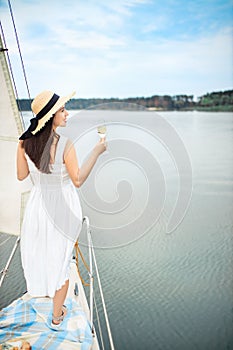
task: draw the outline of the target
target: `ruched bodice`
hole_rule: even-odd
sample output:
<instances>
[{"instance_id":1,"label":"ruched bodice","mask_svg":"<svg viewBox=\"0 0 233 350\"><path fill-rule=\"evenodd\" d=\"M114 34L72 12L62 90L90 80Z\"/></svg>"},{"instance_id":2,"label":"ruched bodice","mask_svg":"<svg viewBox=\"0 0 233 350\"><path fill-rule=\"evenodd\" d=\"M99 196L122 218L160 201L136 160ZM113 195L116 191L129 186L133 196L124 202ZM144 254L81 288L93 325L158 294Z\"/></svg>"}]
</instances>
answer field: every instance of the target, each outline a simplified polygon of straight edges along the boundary
<instances>
[{"instance_id":1,"label":"ruched bodice","mask_svg":"<svg viewBox=\"0 0 233 350\"><path fill-rule=\"evenodd\" d=\"M29 168L30 174L31 179L34 186L39 187L42 185L56 185L60 186L68 184L72 183L71 182L71 180L69 176L65 165L63 161L63 156L65 147L67 140L67 138L63 136L60 136L57 146L54 163L50 165L50 169L51 173L47 174L43 173L40 171L38 169L35 165L31 160L27 154L26 156Z\"/></svg>"},{"instance_id":2,"label":"ruched bodice","mask_svg":"<svg viewBox=\"0 0 233 350\"><path fill-rule=\"evenodd\" d=\"M39 188L42 186L47 186L49 190L50 185L52 187L59 187L72 184L72 182L66 169L66 168L65 164L63 164L59 167L54 165L50 167L52 169L52 173L49 174L41 173L36 167L29 157L27 156L30 172L30 176L34 187Z\"/></svg>"}]
</instances>

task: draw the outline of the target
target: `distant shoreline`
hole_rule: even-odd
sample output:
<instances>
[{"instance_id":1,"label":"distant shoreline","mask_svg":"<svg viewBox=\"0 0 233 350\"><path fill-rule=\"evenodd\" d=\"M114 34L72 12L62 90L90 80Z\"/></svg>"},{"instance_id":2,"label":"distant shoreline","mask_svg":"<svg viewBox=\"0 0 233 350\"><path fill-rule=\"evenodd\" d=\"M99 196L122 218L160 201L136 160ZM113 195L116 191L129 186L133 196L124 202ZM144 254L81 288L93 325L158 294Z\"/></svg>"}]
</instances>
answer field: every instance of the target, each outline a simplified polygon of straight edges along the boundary
<instances>
[{"instance_id":1,"label":"distant shoreline","mask_svg":"<svg viewBox=\"0 0 233 350\"><path fill-rule=\"evenodd\" d=\"M165 95L154 95L150 97L131 97L122 99L116 98L93 98L81 99L83 98L69 100L66 105L68 109L72 110L95 109L122 110L135 110L146 109L149 111L192 111L225 112L233 112L233 90L228 90L226 91L221 91L208 93L198 98L197 103L193 99L193 95L177 95L173 96ZM19 99L17 102L20 110L25 111L31 111L31 101L28 99Z\"/></svg>"}]
</instances>

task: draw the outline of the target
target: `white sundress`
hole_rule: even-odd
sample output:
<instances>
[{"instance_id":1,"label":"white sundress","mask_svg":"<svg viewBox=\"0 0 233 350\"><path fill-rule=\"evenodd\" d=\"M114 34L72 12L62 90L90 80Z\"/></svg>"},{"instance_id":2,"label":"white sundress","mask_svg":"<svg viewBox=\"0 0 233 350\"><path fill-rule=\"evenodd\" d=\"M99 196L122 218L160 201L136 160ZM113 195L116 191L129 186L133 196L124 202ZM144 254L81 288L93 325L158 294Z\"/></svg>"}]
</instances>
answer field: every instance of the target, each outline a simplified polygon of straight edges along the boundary
<instances>
[{"instance_id":1,"label":"white sundress","mask_svg":"<svg viewBox=\"0 0 233 350\"><path fill-rule=\"evenodd\" d=\"M63 156L67 138L62 135L60 135L56 151L54 164L51 167L51 174L47 174L41 173L27 155L26 155L33 185L26 207L22 226L20 243L22 264L29 294L34 297L40 297L45 296L54 297L55 292L63 286L65 282L69 277L69 268L74 246L82 227L82 211L77 190L70 179L63 161Z\"/></svg>"}]
</instances>

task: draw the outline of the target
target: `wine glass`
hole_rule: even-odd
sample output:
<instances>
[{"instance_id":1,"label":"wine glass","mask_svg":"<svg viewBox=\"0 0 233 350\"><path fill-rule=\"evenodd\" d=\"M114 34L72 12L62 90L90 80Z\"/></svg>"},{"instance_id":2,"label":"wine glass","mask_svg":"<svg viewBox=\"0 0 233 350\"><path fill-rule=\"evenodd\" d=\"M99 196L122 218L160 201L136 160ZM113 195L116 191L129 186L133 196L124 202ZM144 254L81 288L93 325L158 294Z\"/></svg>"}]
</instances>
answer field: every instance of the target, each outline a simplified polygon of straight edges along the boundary
<instances>
[{"instance_id":1,"label":"wine glass","mask_svg":"<svg viewBox=\"0 0 233 350\"><path fill-rule=\"evenodd\" d=\"M106 136L107 129L105 124L105 120L99 120L98 123L97 130L98 134L101 139L105 138Z\"/></svg>"}]
</instances>

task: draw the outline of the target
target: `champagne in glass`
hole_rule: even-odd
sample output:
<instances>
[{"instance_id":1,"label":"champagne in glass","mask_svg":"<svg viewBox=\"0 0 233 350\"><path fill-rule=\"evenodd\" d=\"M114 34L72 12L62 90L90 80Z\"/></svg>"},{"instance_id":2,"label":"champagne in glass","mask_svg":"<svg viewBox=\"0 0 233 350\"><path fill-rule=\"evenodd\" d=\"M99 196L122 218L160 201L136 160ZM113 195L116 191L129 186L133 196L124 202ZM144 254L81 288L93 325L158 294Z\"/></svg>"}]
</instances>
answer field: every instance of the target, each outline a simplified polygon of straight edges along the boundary
<instances>
[{"instance_id":1,"label":"champagne in glass","mask_svg":"<svg viewBox=\"0 0 233 350\"><path fill-rule=\"evenodd\" d=\"M102 139L106 137L106 126L104 121L102 121L104 120L100 121L99 126L98 124L97 130L99 137Z\"/></svg>"}]
</instances>

